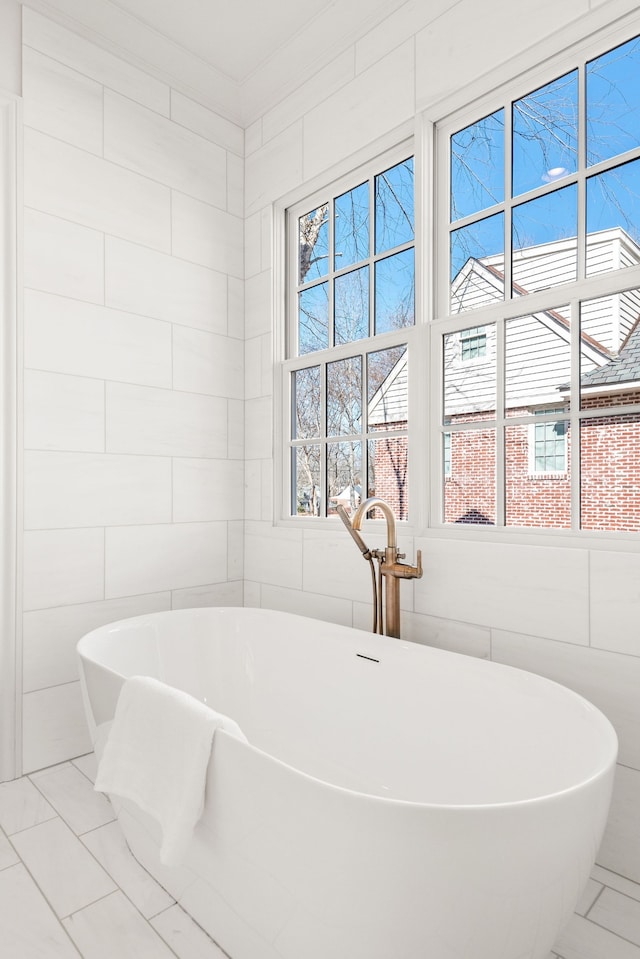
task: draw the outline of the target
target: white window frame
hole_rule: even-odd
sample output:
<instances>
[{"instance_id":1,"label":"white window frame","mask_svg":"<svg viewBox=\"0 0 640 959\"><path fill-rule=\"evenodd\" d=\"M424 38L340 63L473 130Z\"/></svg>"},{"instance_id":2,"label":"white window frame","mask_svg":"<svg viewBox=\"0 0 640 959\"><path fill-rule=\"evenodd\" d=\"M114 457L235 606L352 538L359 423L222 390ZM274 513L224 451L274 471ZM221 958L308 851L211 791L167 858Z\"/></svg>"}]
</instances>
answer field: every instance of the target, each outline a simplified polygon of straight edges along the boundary
<instances>
[{"instance_id":1,"label":"white window frame","mask_svg":"<svg viewBox=\"0 0 640 959\"><path fill-rule=\"evenodd\" d=\"M584 244L578 244L578 280L518 297L506 296L504 301L457 314L449 313L449 207L450 187L449 140L451 135L503 107L509 112L513 102L565 74L580 62L584 63L640 34L640 18L634 14L568 46L562 54L545 60L544 64L496 85L494 89L458 108L454 98L449 99L437 118L431 110L434 133L434 247L442 252L436 257L434 291L435 314L431 326L430 479L430 528L440 535L527 542L540 536L600 542L604 539L637 540L637 532L581 530L579 521L580 479L578 468L571 471L572 522L570 530L538 527L533 530L504 525L504 427L532 422L530 417L506 417L502 395L504 391L504 367L498 366L496 418L478 423L476 428L496 428L496 488L497 506L495 527L463 525L464 530L444 522L443 434L453 428L443 420L443 336L471 327L496 323L499 353L504 354L505 321L524 315L553 309L560 304L570 304L572 370L579 370L579 302L640 287L640 265L584 278ZM578 464L580 455L580 423L593 416L604 415L602 410L580 410L579 378L574 374L571 388L570 409L565 416L572 439L572 461ZM511 290L510 245L510 218L505 215L505 290ZM507 197L499 209L519 205L545 191L542 187L512 199ZM618 415L640 413L640 403L632 406L610 407L606 411ZM567 183L586 180L586 174L567 176ZM630 153L615 158L616 165L631 157ZM579 209L578 236L584 228ZM588 170L590 176L598 172L598 165ZM507 143L504 151L509 155L511 145Z\"/></svg>"},{"instance_id":2,"label":"white window frame","mask_svg":"<svg viewBox=\"0 0 640 959\"><path fill-rule=\"evenodd\" d=\"M420 408L426 408L425 384L426 378L427 330L422 321L424 272L421 268L420 238L423 234L423 216L421 206L424 197L422 164L421 137L415 136L413 121L357 155L312 183L280 200L274 207L274 264L276 275L274 287L274 311L276 318L274 397L275 450L274 519L277 525L286 527L335 528L335 517L294 516L291 511L292 487L290 456L291 381L294 370L389 348L406 343L410 367L408 397L409 425L407 430L389 432L389 436L407 436L408 456L409 518L402 522L402 528L410 533L424 523L418 477L424 476L424 450L419 450L416 423ZM314 209L329 196L338 196L356 186L364 178L381 172L411 155L414 159L415 255L414 325L299 356L295 356L297 333L295 328L298 257L297 230L287 226L287 218L293 223L298 215ZM367 520L373 526L381 525L381 520ZM327 442L323 431L321 441Z\"/></svg>"}]
</instances>

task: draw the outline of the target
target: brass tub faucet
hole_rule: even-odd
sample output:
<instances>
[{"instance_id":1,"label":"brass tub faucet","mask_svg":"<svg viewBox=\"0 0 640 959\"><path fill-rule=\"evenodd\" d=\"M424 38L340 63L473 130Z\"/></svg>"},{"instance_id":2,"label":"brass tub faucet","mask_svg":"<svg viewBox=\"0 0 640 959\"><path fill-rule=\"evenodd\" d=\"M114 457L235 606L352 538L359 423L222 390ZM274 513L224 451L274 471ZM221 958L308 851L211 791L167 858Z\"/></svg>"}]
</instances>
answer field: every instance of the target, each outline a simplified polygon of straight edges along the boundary
<instances>
[{"instance_id":1,"label":"brass tub faucet","mask_svg":"<svg viewBox=\"0 0 640 959\"><path fill-rule=\"evenodd\" d=\"M371 566L374 599L373 632L395 637L400 637L400 598L399 589L400 579L419 579L423 575L421 550L417 550L417 566L411 566L400 561L406 555L399 552L397 546L396 523L393 511L388 503L375 495L364 500L356 509L351 520L342 505L337 505L337 512L358 546L364 558L368 560ZM364 517L374 508L378 508L384 515L387 527L387 544L385 550L369 550L359 534ZM373 566L374 558L378 565L377 579Z\"/></svg>"}]
</instances>

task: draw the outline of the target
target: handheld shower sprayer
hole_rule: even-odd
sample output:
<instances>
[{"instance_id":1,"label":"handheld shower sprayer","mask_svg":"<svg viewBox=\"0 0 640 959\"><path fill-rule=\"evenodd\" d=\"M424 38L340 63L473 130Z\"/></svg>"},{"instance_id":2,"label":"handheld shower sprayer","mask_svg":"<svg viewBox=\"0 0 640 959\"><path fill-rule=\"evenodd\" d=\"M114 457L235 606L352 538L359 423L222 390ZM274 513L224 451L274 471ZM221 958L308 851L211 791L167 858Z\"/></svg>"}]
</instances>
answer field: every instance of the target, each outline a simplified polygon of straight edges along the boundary
<instances>
[{"instance_id":1,"label":"handheld shower sprayer","mask_svg":"<svg viewBox=\"0 0 640 959\"><path fill-rule=\"evenodd\" d=\"M365 559L369 559L371 557L371 553L358 532L353 527L345 508L341 505L337 505L336 510L342 521L358 547Z\"/></svg>"}]
</instances>

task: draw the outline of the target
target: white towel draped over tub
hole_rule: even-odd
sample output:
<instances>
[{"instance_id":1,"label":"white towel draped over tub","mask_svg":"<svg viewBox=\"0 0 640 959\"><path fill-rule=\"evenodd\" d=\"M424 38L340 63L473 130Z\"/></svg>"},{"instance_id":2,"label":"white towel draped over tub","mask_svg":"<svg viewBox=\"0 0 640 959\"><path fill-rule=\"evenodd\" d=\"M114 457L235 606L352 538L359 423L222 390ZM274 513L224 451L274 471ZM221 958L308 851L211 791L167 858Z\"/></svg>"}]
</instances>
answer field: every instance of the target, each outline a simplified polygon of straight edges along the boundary
<instances>
[{"instance_id":1,"label":"white towel draped over tub","mask_svg":"<svg viewBox=\"0 0 640 959\"><path fill-rule=\"evenodd\" d=\"M162 831L160 858L165 865L174 865L180 862L203 810L206 775L215 730L219 728L247 741L235 721L213 710L190 695L150 677L134 676L125 681L120 693L114 718L99 766L95 786L97 791L110 793L133 801L160 824Z\"/></svg>"}]
</instances>

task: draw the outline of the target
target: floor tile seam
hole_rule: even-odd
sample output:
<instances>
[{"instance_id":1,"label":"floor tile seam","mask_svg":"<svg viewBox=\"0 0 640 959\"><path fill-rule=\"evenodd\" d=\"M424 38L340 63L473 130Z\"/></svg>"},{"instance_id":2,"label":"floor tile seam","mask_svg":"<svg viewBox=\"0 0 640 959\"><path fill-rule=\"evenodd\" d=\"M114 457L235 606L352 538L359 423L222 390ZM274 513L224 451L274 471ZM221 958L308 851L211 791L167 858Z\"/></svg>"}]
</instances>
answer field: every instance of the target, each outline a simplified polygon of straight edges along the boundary
<instances>
[{"instance_id":1,"label":"floor tile seam","mask_svg":"<svg viewBox=\"0 0 640 959\"><path fill-rule=\"evenodd\" d=\"M76 837L81 841L83 846L99 866L117 887L116 891L120 891L126 899L145 921L150 925L150 920L165 910L161 910L148 918L132 898L120 884L116 877L112 874L108 867L102 862L98 858L91 848L85 843L83 837L115 822L118 820L114 818L110 823L106 823L102 826ZM171 895L142 865L136 858L131 851L127 843L126 846L127 852L144 871L167 895ZM172 902L165 909L170 908L178 902L171 896ZM114 893L110 893L106 895L111 895Z\"/></svg>"},{"instance_id":2,"label":"floor tile seam","mask_svg":"<svg viewBox=\"0 0 640 959\"><path fill-rule=\"evenodd\" d=\"M29 867L16 848L12 843L14 850L27 870L37 887L60 922L64 919L94 903L112 894L117 891L122 891L117 881L92 852L82 841L60 815L53 818L60 819L75 839L81 842L83 848L93 860L95 864L104 875L116 887L109 892L99 896L73 912L60 916L58 912L49 900L36 877L29 868ZM45 822L50 822L54 820L48 820Z\"/></svg>"},{"instance_id":3,"label":"floor tile seam","mask_svg":"<svg viewBox=\"0 0 640 959\"><path fill-rule=\"evenodd\" d=\"M69 936L69 934L64 926L64 921L70 920L84 911L100 902L116 895L120 893L129 905L133 908L140 918L149 928L150 933L161 941L177 959L184 959L164 938L160 932L152 926L151 922L144 915L123 889L116 882L117 888L111 892L99 898L64 917L64 919L58 919ZM170 908L178 903L174 902L169 908Z\"/></svg>"},{"instance_id":4,"label":"floor tile seam","mask_svg":"<svg viewBox=\"0 0 640 959\"><path fill-rule=\"evenodd\" d=\"M21 835L46 823L52 822L54 819L61 818L58 813L54 810L52 815L46 818L33 823L31 825L22 827L13 831L9 832L5 829L5 834L9 840L10 839L15 836Z\"/></svg>"},{"instance_id":5,"label":"floor tile seam","mask_svg":"<svg viewBox=\"0 0 640 959\"><path fill-rule=\"evenodd\" d=\"M583 915L584 918L588 918L592 910L601 897L605 889L606 888L610 888L604 884L600 883L601 887L590 906ZM597 879L593 881L599 882ZM612 890L610 891L616 892L616 890Z\"/></svg>"},{"instance_id":6,"label":"floor tile seam","mask_svg":"<svg viewBox=\"0 0 640 959\"><path fill-rule=\"evenodd\" d=\"M620 934L609 927L602 924L602 923L590 918L582 917L587 922L591 923L591 924L600 928L609 934L622 941L626 942L637 950L639 959L640 959L640 942L634 941Z\"/></svg>"},{"instance_id":7,"label":"floor tile seam","mask_svg":"<svg viewBox=\"0 0 640 959\"><path fill-rule=\"evenodd\" d=\"M79 759L83 759L87 756L94 755L93 749L88 753L82 754L81 756L75 757L70 761L71 765L86 778L91 785L95 787L95 782L82 768L77 765L75 761Z\"/></svg>"},{"instance_id":8,"label":"floor tile seam","mask_svg":"<svg viewBox=\"0 0 640 959\"><path fill-rule=\"evenodd\" d=\"M605 888L609 889L613 892L619 892L636 902L640 902L640 884L633 880L619 873L615 873L610 870L606 870L626 884L629 884L635 888L635 894L633 895L627 892L623 892L614 885L612 885L603 878L594 878L594 881L602 884Z\"/></svg>"},{"instance_id":9,"label":"floor tile seam","mask_svg":"<svg viewBox=\"0 0 640 959\"><path fill-rule=\"evenodd\" d=\"M48 804L55 812L57 817L64 822L77 838L79 838L98 828L116 820L115 812L113 818L81 832L77 831L64 814L51 800L41 788L30 777L35 774L28 774L25 778L29 779L33 785ZM67 765L71 768L73 768L83 775L70 761L59 764L60 766L48 767L52 769L62 768ZM85 776L88 782L92 782ZM44 820L45 822L50 820Z\"/></svg>"},{"instance_id":10,"label":"floor tile seam","mask_svg":"<svg viewBox=\"0 0 640 959\"><path fill-rule=\"evenodd\" d=\"M610 890L614 895L618 895L623 897L629 900L637 905L640 905L640 900L634 896L615 888L607 886L605 883L604 887Z\"/></svg>"},{"instance_id":11,"label":"floor tile seam","mask_svg":"<svg viewBox=\"0 0 640 959\"><path fill-rule=\"evenodd\" d=\"M64 926L61 918L51 902L27 864L22 858L14 846L13 849L19 857L19 862L12 865L16 866L22 866L26 873L33 883L37 891L46 905L55 921L71 944L76 952L82 957L82 954L72 939Z\"/></svg>"},{"instance_id":12,"label":"floor tile seam","mask_svg":"<svg viewBox=\"0 0 640 959\"><path fill-rule=\"evenodd\" d=\"M95 825L81 832L76 833L77 837L84 842L84 837L86 837L117 822L117 818L115 814L114 814L112 819L106 821Z\"/></svg>"},{"instance_id":13,"label":"floor tile seam","mask_svg":"<svg viewBox=\"0 0 640 959\"><path fill-rule=\"evenodd\" d=\"M186 914L189 920L220 952L226 959L232 959L203 927L200 923L184 910L179 901L176 900L170 905L161 910L153 916L148 919L149 923L153 925L152 921L158 918L171 909L177 907ZM162 933L157 929L158 934L162 936Z\"/></svg>"}]
</instances>

